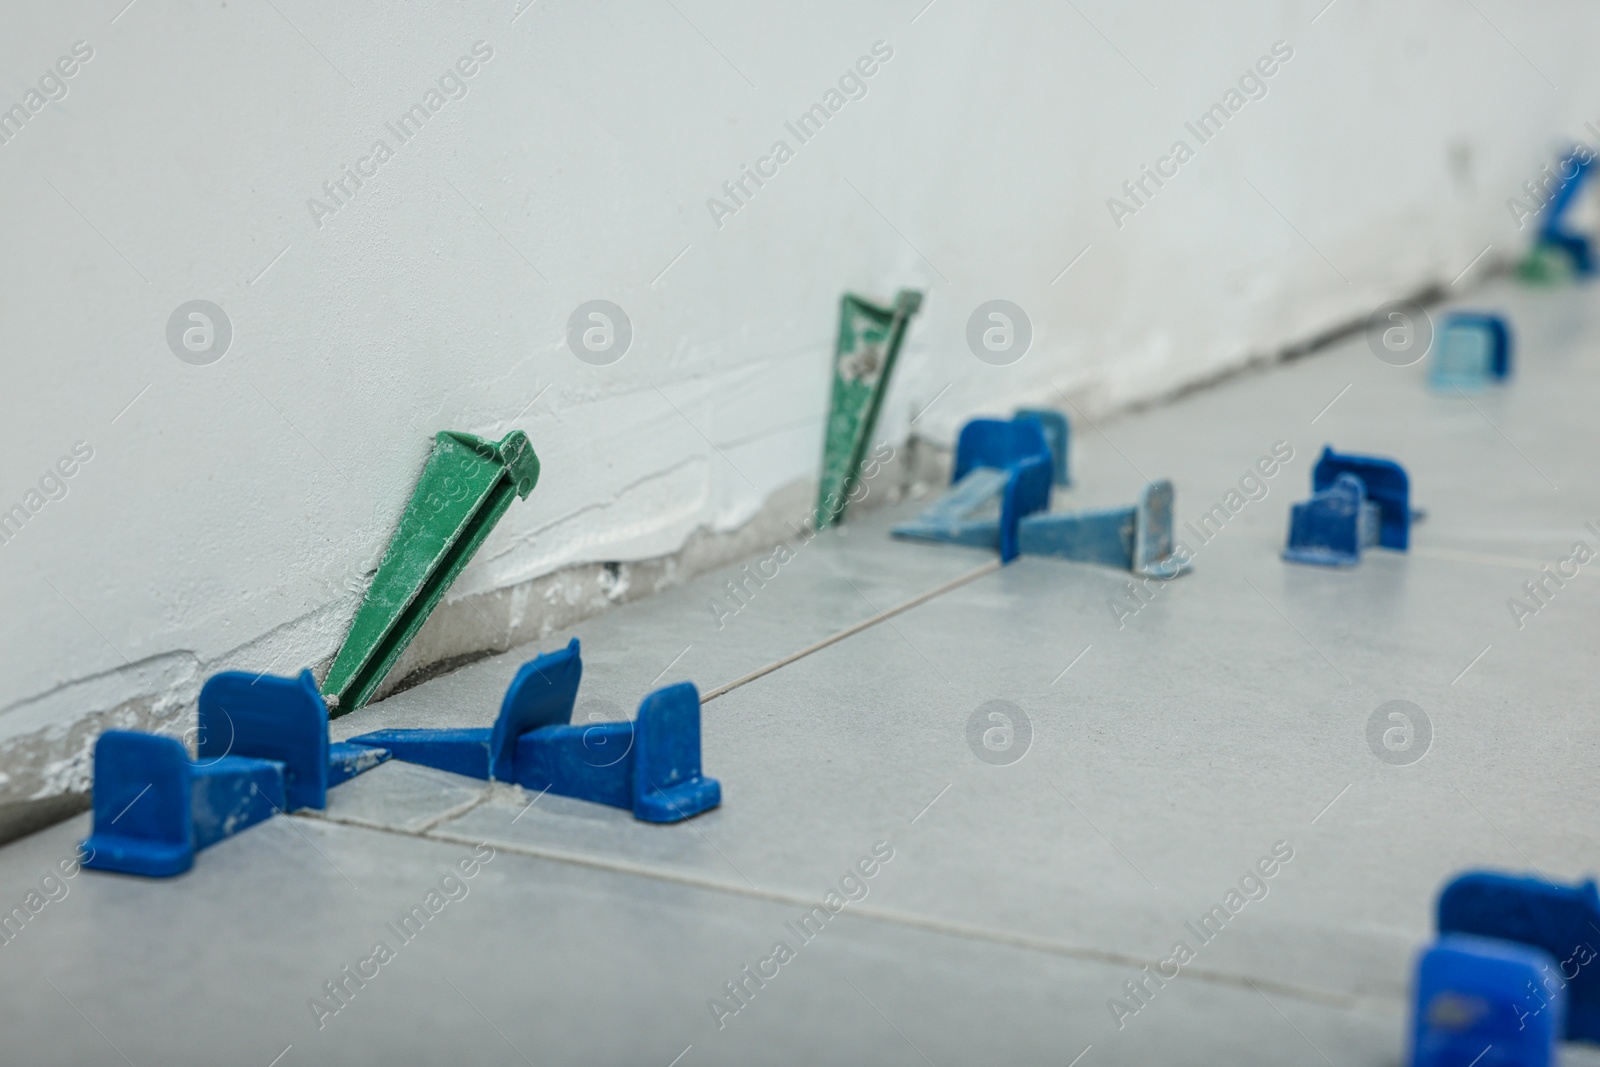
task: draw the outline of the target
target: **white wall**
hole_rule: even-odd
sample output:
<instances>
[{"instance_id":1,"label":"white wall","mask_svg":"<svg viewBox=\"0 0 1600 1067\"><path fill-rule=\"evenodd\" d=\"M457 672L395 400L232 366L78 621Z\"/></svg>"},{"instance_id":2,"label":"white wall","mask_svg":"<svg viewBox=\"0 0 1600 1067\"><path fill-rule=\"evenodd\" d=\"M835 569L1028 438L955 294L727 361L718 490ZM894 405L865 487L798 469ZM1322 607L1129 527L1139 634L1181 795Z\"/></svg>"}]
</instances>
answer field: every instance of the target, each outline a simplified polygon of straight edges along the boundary
<instances>
[{"instance_id":1,"label":"white wall","mask_svg":"<svg viewBox=\"0 0 1600 1067\"><path fill-rule=\"evenodd\" d=\"M894 438L937 396L916 430L940 439L973 412L1068 395L1092 413L1163 393L1364 314L1383 299L1453 278L1487 245L1508 256L1521 240L1504 201L1600 108L1591 45L1600 15L1581 3L1338 0L1312 23L1324 1L1212 4L831 2L758 6L719 0L392 5L273 0L107 0L90 4L8 4L0 49L0 108L17 101L82 40L94 53L0 150L0 326L6 387L0 391L0 510L19 503L78 441L94 454L0 551L0 801L85 784L84 747L98 725L178 712L211 670L239 666L287 672L331 654L357 601L349 585L382 551L436 430L528 431L545 466L538 490L514 507L453 594L509 588L574 564L673 554L696 529L734 530L816 467L838 293L927 290L881 430ZM1278 40L1294 57L1135 215L1114 226L1106 200L1171 147ZM316 221L307 205L455 63L482 41L494 55L336 214ZM963 341L972 308L997 296L1025 307L1036 334L1028 356L1007 368L978 362ZM620 363L593 368L565 348L568 314L594 297L625 307L636 337ZM221 361L193 367L169 352L163 331L174 307L199 297L226 309L235 337ZM809 144L785 129L879 41L892 56ZM706 201L783 138L795 154L734 216L715 222Z\"/></svg>"}]
</instances>

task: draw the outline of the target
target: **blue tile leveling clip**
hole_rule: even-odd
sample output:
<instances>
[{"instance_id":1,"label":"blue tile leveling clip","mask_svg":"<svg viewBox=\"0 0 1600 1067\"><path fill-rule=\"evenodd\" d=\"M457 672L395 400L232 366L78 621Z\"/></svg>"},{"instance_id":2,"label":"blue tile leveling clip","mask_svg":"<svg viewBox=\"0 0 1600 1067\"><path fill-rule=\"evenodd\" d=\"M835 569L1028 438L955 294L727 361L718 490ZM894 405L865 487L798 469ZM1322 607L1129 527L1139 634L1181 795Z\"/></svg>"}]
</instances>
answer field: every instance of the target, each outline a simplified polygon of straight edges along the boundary
<instances>
[{"instance_id":1,"label":"blue tile leveling clip","mask_svg":"<svg viewBox=\"0 0 1600 1067\"><path fill-rule=\"evenodd\" d=\"M891 532L899 538L995 549L1006 563L1020 554L1049 556L1110 566L1160 577L1174 577L1187 567L1173 555L1171 482L1149 483L1133 507L1063 513L1050 513L1051 486L1071 484L1068 468L1069 424L1061 413L1024 409L1010 420L976 419L967 422L958 437L951 489L913 520L895 526Z\"/></svg>"},{"instance_id":2,"label":"blue tile leveling clip","mask_svg":"<svg viewBox=\"0 0 1600 1067\"><path fill-rule=\"evenodd\" d=\"M1547 1000L1553 992L1564 995L1566 1005L1565 1028L1557 1027L1556 1034L1572 1040L1600 1041L1600 893L1592 879L1576 885L1553 884L1541 877L1527 877L1487 871L1467 871L1444 887L1438 900L1437 919L1440 934L1468 934L1521 944L1548 954L1548 960L1533 986Z\"/></svg>"},{"instance_id":3,"label":"blue tile leveling clip","mask_svg":"<svg viewBox=\"0 0 1600 1067\"><path fill-rule=\"evenodd\" d=\"M1594 156L1575 150L1558 163L1560 185L1553 197L1547 202L1540 216L1538 239L1540 243L1561 249L1571 258L1574 270L1580 275L1592 275L1595 269L1592 245L1588 237L1568 225L1566 217L1594 164Z\"/></svg>"},{"instance_id":4,"label":"blue tile leveling clip","mask_svg":"<svg viewBox=\"0 0 1600 1067\"><path fill-rule=\"evenodd\" d=\"M1501 315L1473 312L1454 312L1445 317L1434 347L1434 356L1430 364L1430 383L1435 389L1473 391L1490 385L1503 383L1510 375L1512 362L1512 340L1509 326Z\"/></svg>"},{"instance_id":5,"label":"blue tile leveling clip","mask_svg":"<svg viewBox=\"0 0 1600 1067\"><path fill-rule=\"evenodd\" d=\"M172 737L128 731L106 731L95 747L92 833L83 845L91 868L158 877L175 875L191 868L196 852L282 811L325 807L328 789L389 758L384 750L328 741L328 711L309 670L294 679L228 671L211 677L200 691L198 759L191 760L184 744Z\"/></svg>"},{"instance_id":6,"label":"blue tile leveling clip","mask_svg":"<svg viewBox=\"0 0 1600 1067\"><path fill-rule=\"evenodd\" d=\"M1410 506L1408 473L1397 463L1390 459L1336 453L1327 445L1313 470L1313 497L1292 507L1284 559L1292 562L1345 567L1359 564L1364 548L1376 546L1402 551L1408 549L1410 523L1422 515Z\"/></svg>"},{"instance_id":7,"label":"blue tile leveling clip","mask_svg":"<svg viewBox=\"0 0 1600 1067\"><path fill-rule=\"evenodd\" d=\"M1069 455L1070 447L1070 424L1062 413L1047 409L1018 409L1013 416L1013 421L1033 420L1037 422L1046 439L1052 461L1052 479L1054 485L1065 487L1071 484Z\"/></svg>"},{"instance_id":8,"label":"blue tile leveling clip","mask_svg":"<svg viewBox=\"0 0 1600 1067\"><path fill-rule=\"evenodd\" d=\"M384 730L351 739L353 744L378 746L398 759L480 779L510 782L524 787L632 810L637 819L655 823L677 822L720 805L720 782L701 776L700 699L693 683L679 683L654 691L643 698L636 721L578 725L569 724L582 674L579 641L574 637L564 650L543 654L521 667L507 690L493 728Z\"/></svg>"},{"instance_id":9,"label":"blue tile leveling clip","mask_svg":"<svg viewBox=\"0 0 1600 1067\"><path fill-rule=\"evenodd\" d=\"M958 438L950 490L914 520L892 528L895 537L966 545L997 550L1007 563L1018 554L1017 525L1022 516L1048 508L1056 467L1048 442L1044 423L1036 417L1019 417L1012 420L974 419L964 425Z\"/></svg>"},{"instance_id":10,"label":"blue tile leveling clip","mask_svg":"<svg viewBox=\"0 0 1600 1067\"><path fill-rule=\"evenodd\" d=\"M1410 1066L1415 1067L1555 1067L1564 1007L1562 989L1541 992L1541 973L1553 962L1547 951L1508 941L1464 935L1444 935L1420 957L1415 976Z\"/></svg>"}]
</instances>

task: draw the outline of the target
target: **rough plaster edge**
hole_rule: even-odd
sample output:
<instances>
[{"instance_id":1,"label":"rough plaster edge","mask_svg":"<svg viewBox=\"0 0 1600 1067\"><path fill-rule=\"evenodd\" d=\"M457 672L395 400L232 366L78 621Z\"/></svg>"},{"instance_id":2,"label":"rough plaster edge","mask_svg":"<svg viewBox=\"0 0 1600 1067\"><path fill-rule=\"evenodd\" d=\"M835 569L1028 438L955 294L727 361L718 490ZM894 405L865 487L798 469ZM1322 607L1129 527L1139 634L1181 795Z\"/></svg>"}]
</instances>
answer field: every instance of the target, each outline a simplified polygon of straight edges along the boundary
<instances>
[{"instance_id":1,"label":"rough plaster edge","mask_svg":"<svg viewBox=\"0 0 1600 1067\"><path fill-rule=\"evenodd\" d=\"M377 694L380 698L474 660L549 636L614 606L658 593L706 572L773 548L805 520L814 501L815 482L803 479L778 488L749 522L730 532L697 527L677 552L643 561L578 564L513 586L441 602ZM198 664L180 680L159 691L0 743L0 844L39 830L88 808L94 741L105 728L130 728L187 737L194 720L201 670ZM1322 351L1361 332L1367 321L1364 317L1345 320L1264 354L1248 354L1228 367L1109 411L1096 402L1093 383L1072 391L1067 401L1101 415L1130 414L1172 403L1192 393ZM870 493L857 508L869 508L908 494L920 496L948 480L951 445L914 435L884 467L883 493ZM1434 281L1421 287L1407 298L1428 308L1450 296L1449 286ZM1477 274L1476 285L1508 273L1515 260L1493 256ZM315 613L315 625L328 626L331 609ZM320 678L331 664L331 655L313 668ZM1054 399L1039 396L1042 406L1055 406Z\"/></svg>"},{"instance_id":2,"label":"rough plaster edge","mask_svg":"<svg viewBox=\"0 0 1600 1067\"><path fill-rule=\"evenodd\" d=\"M731 531L715 531L702 526L691 533L677 552L641 561L588 563L571 566L514 585L441 602L375 694L378 700L443 672L438 667L454 667L542 639L614 606L653 595L708 571L764 551L793 536L793 529L805 521L817 492L813 481L795 481L778 488L747 523Z\"/></svg>"}]
</instances>

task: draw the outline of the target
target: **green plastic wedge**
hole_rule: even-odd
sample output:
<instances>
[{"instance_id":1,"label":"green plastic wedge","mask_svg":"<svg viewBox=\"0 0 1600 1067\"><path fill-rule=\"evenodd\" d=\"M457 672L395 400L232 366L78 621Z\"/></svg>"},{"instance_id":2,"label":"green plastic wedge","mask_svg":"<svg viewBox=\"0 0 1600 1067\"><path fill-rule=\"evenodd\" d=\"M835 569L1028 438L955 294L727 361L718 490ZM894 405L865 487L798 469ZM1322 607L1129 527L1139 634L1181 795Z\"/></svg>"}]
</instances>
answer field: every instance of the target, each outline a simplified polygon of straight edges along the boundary
<instances>
[{"instance_id":1,"label":"green plastic wedge","mask_svg":"<svg viewBox=\"0 0 1600 1067\"><path fill-rule=\"evenodd\" d=\"M537 483L541 465L525 433L514 431L495 444L467 433L438 432L433 448L403 516L322 687L332 718L365 706L442 597L516 497L526 498Z\"/></svg>"},{"instance_id":2,"label":"green plastic wedge","mask_svg":"<svg viewBox=\"0 0 1600 1067\"><path fill-rule=\"evenodd\" d=\"M857 483L884 396L910 320L921 305L921 292L901 289L892 308L884 308L847 293L841 299L840 324L834 361L830 408L825 436L823 462L814 521L819 530L841 520Z\"/></svg>"}]
</instances>

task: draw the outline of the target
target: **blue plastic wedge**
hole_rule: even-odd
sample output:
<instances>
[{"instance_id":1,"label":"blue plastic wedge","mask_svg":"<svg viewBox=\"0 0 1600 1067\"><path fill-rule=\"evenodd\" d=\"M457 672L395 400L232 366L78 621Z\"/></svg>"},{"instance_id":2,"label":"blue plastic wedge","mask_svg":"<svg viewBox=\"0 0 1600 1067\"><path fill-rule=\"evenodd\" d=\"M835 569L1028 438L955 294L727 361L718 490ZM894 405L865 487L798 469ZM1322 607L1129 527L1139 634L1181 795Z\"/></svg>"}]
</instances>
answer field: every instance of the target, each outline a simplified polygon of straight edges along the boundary
<instances>
[{"instance_id":1,"label":"blue plastic wedge","mask_svg":"<svg viewBox=\"0 0 1600 1067\"><path fill-rule=\"evenodd\" d=\"M1430 367L1430 385L1440 390L1478 391L1490 385L1503 383L1510 376L1512 361L1512 341L1510 329L1503 317L1492 313L1454 312L1445 317L1436 340Z\"/></svg>"},{"instance_id":2,"label":"blue plastic wedge","mask_svg":"<svg viewBox=\"0 0 1600 1067\"><path fill-rule=\"evenodd\" d=\"M331 789L390 759L391 753L382 748L359 745L349 742L329 743L329 765L327 787Z\"/></svg>"},{"instance_id":3,"label":"blue plastic wedge","mask_svg":"<svg viewBox=\"0 0 1600 1067\"><path fill-rule=\"evenodd\" d=\"M1010 420L971 419L959 433L952 475L952 489L912 521L893 527L893 537L995 548L1005 563L1017 556L1017 527L1022 517L1049 507L1054 464L1042 421L1036 417Z\"/></svg>"},{"instance_id":4,"label":"blue plastic wedge","mask_svg":"<svg viewBox=\"0 0 1600 1067\"><path fill-rule=\"evenodd\" d=\"M968 472L943 495L926 508L915 519L893 526L891 534L902 539L949 543L1000 551L1000 509L1006 489L1015 477L1015 471L988 467L978 467Z\"/></svg>"},{"instance_id":5,"label":"blue plastic wedge","mask_svg":"<svg viewBox=\"0 0 1600 1067\"><path fill-rule=\"evenodd\" d=\"M1336 453L1331 447L1326 445L1313 470L1312 487L1314 494L1328 489L1344 474L1353 474L1361 480L1367 500L1377 505L1379 514L1377 543L1381 547L1404 551L1408 548L1410 524L1415 514L1410 506L1409 479L1403 466L1388 458Z\"/></svg>"},{"instance_id":6,"label":"blue plastic wedge","mask_svg":"<svg viewBox=\"0 0 1600 1067\"><path fill-rule=\"evenodd\" d=\"M1555 1067L1564 1009L1563 990L1547 988L1541 981L1553 961L1542 949L1507 941L1462 935L1444 935L1418 959L1413 991L1410 1067Z\"/></svg>"},{"instance_id":7,"label":"blue plastic wedge","mask_svg":"<svg viewBox=\"0 0 1600 1067\"><path fill-rule=\"evenodd\" d=\"M1539 949L1553 957L1553 970L1541 980L1540 989L1551 984L1564 985L1567 1002L1565 1037L1573 1040L1600 1041L1600 893L1592 879L1576 885L1553 884L1542 878L1475 870L1456 877L1440 892L1437 916L1439 933L1462 933L1508 940Z\"/></svg>"},{"instance_id":8,"label":"blue plastic wedge","mask_svg":"<svg viewBox=\"0 0 1600 1067\"><path fill-rule=\"evenodd\" d=\"M538 656L521 667L507 689L493 728L429 729L397 729L378 731L352 738L350 744L386 749L397 759L484 780L515 781L515 750L520 736L540 727L569 722L581 679L582 668L579 640L574 637L564 649Z\"/></svg>"},{"instance_id":9,"label":"blue plastic wedge","mask_svg":"<svg viewBox=\"0 0 1600 1067\"><path fill-rule=\"evenodd\" d=\"M1283 559L1293 562L1326 566L1349 567L1359 563L1364 549L1377 543L1379 508L1367 499L1361 478L1351 474L1341 474L1328 488L1314 494L1309 500L1292 505L1287 545L1283 553Z\"/></svg>"},{"instance_id":10,"label":"blue plastic wedge","mask_svg":"<svg viewBox=\"0 0 1600 1067\"><path fill-rule=\"evenodd\" d=\"M1107 566L1161 578L1174 578L1188 569L1187 561L1174 554L1173 523L1173 486L1166 480L1146 484L1137 503L1130 507L1063 513L1034 513L1022 519L1019 528L1019 549L1025 555L1042 555Z\"/></svg>"}]
</instances>

